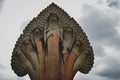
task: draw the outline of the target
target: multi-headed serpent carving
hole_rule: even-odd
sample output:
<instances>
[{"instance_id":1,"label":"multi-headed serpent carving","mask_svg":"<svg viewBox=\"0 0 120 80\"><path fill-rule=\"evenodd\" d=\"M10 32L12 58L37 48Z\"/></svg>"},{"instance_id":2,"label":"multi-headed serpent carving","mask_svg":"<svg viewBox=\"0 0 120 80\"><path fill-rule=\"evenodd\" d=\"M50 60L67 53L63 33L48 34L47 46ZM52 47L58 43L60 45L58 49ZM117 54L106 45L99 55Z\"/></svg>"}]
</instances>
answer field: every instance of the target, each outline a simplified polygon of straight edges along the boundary
<instances>
[{"instance_id":1,"label":"multi-headed serpent carving","mask_svg":"<svg viewBox=\"0 0 120 80\"><path fill-rule=\"evenodd\" d=\"M91 69L93 65L94 61L94 57L92 48L86 35L81 28L74 19L69 16L68 15L66 12L53 3L50 5L37 16L39 17L34 18L27 26L16 43L14 50L13 49L11 64L12 68L17 75L22 77L23 76L27 74L30 76L31 80L73 80L74 76L75 75L77 71L79 71L83 73L88 73Z\"/></svg>"}]
</instances>

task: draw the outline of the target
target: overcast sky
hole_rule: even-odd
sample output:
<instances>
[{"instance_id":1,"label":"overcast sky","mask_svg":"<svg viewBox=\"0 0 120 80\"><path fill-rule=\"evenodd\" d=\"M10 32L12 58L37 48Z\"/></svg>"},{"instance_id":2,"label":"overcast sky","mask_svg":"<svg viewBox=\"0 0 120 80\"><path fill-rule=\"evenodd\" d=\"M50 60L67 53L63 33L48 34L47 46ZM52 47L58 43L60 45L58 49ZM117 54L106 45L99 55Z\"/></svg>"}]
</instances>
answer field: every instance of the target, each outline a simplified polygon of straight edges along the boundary
<instances>
[{"instance_id":1,"label":"overcast sky","mask_svg":"<svg viewBox=\"0 0 120 80\"><path fill-rule=\"evenodd\" d=\"M53 2L55 3L63 9L81 25L83 29L86 33L93 47L95 56L95 62L94 66L90 72L90 73L86 75L78 72L74 79L75 80L120 80L120 31L120 0L78 0L51 0L0 0L0 80L29 80L29 79L28 75L22 78L17 77L12 70L10 65L10 61L12 53L12 51L17 40L22 31L32 18L37 16L40 12L50 4Z\"/></svg>"}]
</instances>

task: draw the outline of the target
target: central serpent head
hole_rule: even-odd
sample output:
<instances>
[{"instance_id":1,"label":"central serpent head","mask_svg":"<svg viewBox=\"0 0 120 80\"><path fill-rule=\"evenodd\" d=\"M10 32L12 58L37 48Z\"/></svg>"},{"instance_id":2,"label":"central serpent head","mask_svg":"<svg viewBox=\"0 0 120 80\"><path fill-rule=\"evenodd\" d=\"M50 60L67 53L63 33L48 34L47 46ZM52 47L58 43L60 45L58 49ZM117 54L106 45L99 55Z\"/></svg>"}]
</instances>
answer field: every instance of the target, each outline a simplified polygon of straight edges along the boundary
<instances>
[{"instance_id":1,"label":"central serpent head","mask_svg":"<svg viewBox=\"0 0 120 80\"><path fill-rule=\"evenodd\" d=\"M53 36L58 35L62 41L62 35L63 31L60 24L58 16L55 14L50 14L50 15L47 20L44 30L44 41L46 45L47 39L51 36Z\"/></svg>"}]
</instances>

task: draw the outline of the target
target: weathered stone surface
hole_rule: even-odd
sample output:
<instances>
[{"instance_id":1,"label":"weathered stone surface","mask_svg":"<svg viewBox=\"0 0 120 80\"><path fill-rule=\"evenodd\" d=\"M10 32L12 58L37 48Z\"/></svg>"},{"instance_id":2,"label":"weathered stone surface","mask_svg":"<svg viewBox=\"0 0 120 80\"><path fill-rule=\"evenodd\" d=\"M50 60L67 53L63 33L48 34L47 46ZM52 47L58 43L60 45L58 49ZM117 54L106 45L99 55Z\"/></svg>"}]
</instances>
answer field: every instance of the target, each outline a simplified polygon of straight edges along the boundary
<instances>
[{"instance_id":1,"label":"weathered stone surface","mask_svg":"<svg viewBox=\"0 0 120 80\"><path fill-rule=\"evenodd\" d=\"M12 54L11 64L12 68L17 75L21 77L27 74L30 76L31 80L73 80L74 76L75 75L77 71L79 71L83 73L88 73L91 69L93 65L94 61L94 57L92 48L86 35L81 28L77 22L72 18L63 10L56 5L57 4L52 3L27 25L27 26L16 43L15 47Z\"/></svg>"}]
</instances>

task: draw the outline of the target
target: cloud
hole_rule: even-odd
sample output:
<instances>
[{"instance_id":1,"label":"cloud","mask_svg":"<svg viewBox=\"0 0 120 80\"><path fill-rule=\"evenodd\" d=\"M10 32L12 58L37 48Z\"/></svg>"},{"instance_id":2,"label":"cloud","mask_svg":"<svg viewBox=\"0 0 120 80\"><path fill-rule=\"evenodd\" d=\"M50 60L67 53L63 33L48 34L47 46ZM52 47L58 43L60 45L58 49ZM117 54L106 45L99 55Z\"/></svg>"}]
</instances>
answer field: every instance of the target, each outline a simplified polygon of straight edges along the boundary
<instances>
[{"instance_id":1,"label":"cloud","mask_svg":"<svg viewBox=\"0 0 120 80\"><path fill-rule=\"evenodd\" d=\"M119 9L120 8L120 4L119 0L107 0L108 5L109 7Z\"/></svg>"},{"instance_id":2,"label":"cloud","mask_svg":"<svg viewBox=\"0 0 120 80\"><path fill-rule=\"evenodd\" d=\"M18 76L11 74L7 74L10 73L5 70L3 70L1 74L0 72L0 80L29 80L29 78L25 76L26 77L16 77Z\"/></svg>"},{"instance_id":3,"label":"cloud","mask_svg":"<svg viewBox=\"0 0 120 80\"><path fill-rule=\"evenodd\" d=\"M0 80L30 80L28 76L29 75L22 77L18 77L12 70L10 66L8 67L1 64L0 65Z\"/></svg>"},{"instance_id":4,"label":"cloud","mask_svg":"<svg viewBox=\"0 0 120 80\"><path fill-rule=\"evenodd\" d=\"M20 26L20 32L24 32L23 31L28 24L31 20L30 18L29 20L27 20L23 22L22 23Z\"/></svg>"},{"instance_id":5,"label":"cloud","mask_svg":"<svg viewBox=\"0 0 120 80\"><path fill-rule=\"evenodd\" d=\"M108 66L101 71L96 74L99 75L99 76L109 78L109 80L120 80L120 74L119 76L120 72L120 66L119 68L120 64L119 61L113 58L109 57L106 58L101 61L105 61L104 65Z\"/></svg>"},{"instance_id":6,"label":"cloud","mask_svg":"<svg viewBox=\"0 0 120 80\"><path fill-rule=\"evenodd\" d=\"M116 51L119 51L120 45L120 34L118 32L117 27L120 26L119 21L120 23L120 18L118 14L120 14L120 12L115 10L111 8L104 9L99 8L99 6L94 5L84 4L82 7L81 15L82 14L83 14L79 21L82 27L86 33L89 39L92 44L94 50L95 58L95 63L93 69L92 69L90 74L88 75L91 77L87 79L92 79L94 74L95 76L93 77L97 80L120 80L120 75L119 77L120 71L119 65L120 66L119 62L119 58L115 56L117 54L118 56L119 52L116 53L115 51L113 54L111 49L105 49L105 47L110 48L108 47L112 47L112 49L116 49ZM107 5L106 5L106 6L110 7Z\"/></svg>"},{"instance_id":7,"label":"cloud","mask_svg":"<svg viewBox=\"0 0 120 80\"><path fill-rule=\"evenodd\" d=\"M93 50L94 49L95 56L98 57L104 57L105 55L105 51L103 47L103 46L100 45L100 44L96 44L92 46L94 46Z\"/></svg>"},{"instance_id":8,"label":"cloud","mask_svg":"<svg viewBox=\"0 0 120 80\"><path fill-rule=\"evenodd\" d=\"M0 11L2 8L4 0L0 0Z\"/></svg>"},{"instance_id":9,"label":"cloud","mask_svg":"<svg viewBox=\"0 0 120 80\"><path fill-rule=\"evenodd\" d=\"M117 30L116 29L117 26L119 26L120 16L119 18L117 14L116 16L114 12L114 14L110 12L113 12L111 11L107 11L109 12L105 11L107 12L100 10L100 9L93 6L88 5L84 5L83 8L82 12L85 12L82 14L86 14L82 17L81 16L80 23L85 27L83 27L90 38L93 42L99 42L101 44L109 46L115 46L113 47L118 48L120 47L119 42L120 44L120 39L119 35L120 36Z\"/></svg>"},{"instance_id":10,"label":"cloud","mask_svg":"<svg viewBox=\"0 0 120 80\"><path fill-rule=\"evenodd\" d=\"M0 64L0 70L2 69L6 69L4 68L6 67Z\"/></svg>"}]
</instances>

